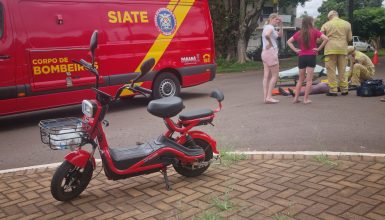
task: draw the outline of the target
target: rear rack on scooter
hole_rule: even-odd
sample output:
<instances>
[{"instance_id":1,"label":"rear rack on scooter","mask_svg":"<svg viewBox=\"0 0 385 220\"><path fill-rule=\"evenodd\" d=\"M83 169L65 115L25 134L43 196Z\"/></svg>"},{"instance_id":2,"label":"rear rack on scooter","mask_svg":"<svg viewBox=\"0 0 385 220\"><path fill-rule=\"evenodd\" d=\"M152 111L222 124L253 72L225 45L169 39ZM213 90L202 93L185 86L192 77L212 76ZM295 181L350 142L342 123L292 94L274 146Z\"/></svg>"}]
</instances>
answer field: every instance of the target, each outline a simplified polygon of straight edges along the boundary
<instances>
[{"instance_id":1,"label":"rear rack on scooter","mask_svg":"<svg viewBox=\"0 0 385 220\"><path fill-rule=\"evenodd\" d=\"M72 149L72 150L76 147L81 146L85 144L87 139L86 137L87 135L84 129L84 126L81 118L69 117L67 118L49 119L40 121L39 126L40 127L41 141L49 146L52 150Z\"/></svg>"}]
</instances>

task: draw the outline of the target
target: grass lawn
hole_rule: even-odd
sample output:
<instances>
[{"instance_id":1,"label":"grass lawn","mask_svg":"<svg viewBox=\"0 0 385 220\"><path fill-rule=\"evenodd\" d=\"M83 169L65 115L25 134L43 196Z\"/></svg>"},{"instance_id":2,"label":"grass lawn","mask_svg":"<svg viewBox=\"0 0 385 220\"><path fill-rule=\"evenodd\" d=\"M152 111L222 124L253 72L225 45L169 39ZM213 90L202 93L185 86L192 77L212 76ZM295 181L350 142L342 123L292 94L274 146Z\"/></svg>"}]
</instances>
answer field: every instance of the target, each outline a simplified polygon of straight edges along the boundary
<instances>
[{"instance_id":1,"label":"grass lawn","mask_svg":"<svg viewBox=\"0 0 385 220\"><path fill-rule=\"evenodd\" d=\"M220 58L218 59L217 60L217 73L229 73L234 72L255 71L263 71L263 66L262 61L249 61L243 64L239 64L234 61L227 61L224 59ZM280 70L284 70L292 68L297 66L297 58L298 57L294 56L293 57L282 59L280 59ZM324 66L324 61L323 63L322 58L323 56L318 55L320 56L317 56L317 63L320 65ZM379 56L385 56L385 49L380 49L378 52ZM373 56L374 52L368 52L367 54L371 59Z\"/></svg>"},{"instance_id":2,"label":"grass lawn","mask_svg":"<svg viewBox=\"0 0 385 220\"><path fill-rule=\"evenodd\" d=\"M235 72L254 71L252 70L259 71L263 71L263 65L261 61L249 61L243 64L239 64L234 61L230 61L228 62L223 59L217 59L217 73L226 73ZM294 67L297 65L297 57L290 57L292 58L281 59L280 62L280 69L286 69Z\"/></svg>"},{"instance_id":3,"label":"grass lawn","mask_svg":"<svg viewBox=\"0 0 385 220\"><path fill-rule=\"evenodd\" d=\"M379 57L384 56L385 56L385 49L380 49L378 52ZM374 52L371 51L371 52L364 53L367 55L371 58L373 57Z\"/></svg>"}]
</instances>

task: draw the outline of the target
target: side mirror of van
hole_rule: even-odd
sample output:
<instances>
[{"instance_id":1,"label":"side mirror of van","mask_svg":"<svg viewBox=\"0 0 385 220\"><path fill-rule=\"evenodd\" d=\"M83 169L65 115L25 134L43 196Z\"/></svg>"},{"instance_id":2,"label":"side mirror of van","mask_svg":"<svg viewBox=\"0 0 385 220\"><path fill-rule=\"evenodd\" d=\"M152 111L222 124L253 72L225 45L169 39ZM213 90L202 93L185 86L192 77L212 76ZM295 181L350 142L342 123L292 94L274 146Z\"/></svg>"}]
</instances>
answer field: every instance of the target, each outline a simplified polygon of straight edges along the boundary
<instances>
[{"instance_id":1,"label":"side mirror of van","mask_svg":"<svg viewBox=\"0 0 385 220\"><path fill-rule=\"evenodd\" d=\"M95 51L98 45L98 32L99 31L95 30L92 35L91 37L90 44L90 49L92 61L92 66L94 66L95 58Z\"/></svg>"},{"instance_id":2,"label":"side mirror of van","mask_svg":"<svg viewBox=\"0 0 385 220\"><path fill-rule=\"evenodd\" d=\"M140 68L140 72L141 71L139 75L132 81L135 82L146 74L153 68L155 64L155 59L153 58L151 58L149 59L144 62L143 63Z\"/></svg>"}]
</instances>

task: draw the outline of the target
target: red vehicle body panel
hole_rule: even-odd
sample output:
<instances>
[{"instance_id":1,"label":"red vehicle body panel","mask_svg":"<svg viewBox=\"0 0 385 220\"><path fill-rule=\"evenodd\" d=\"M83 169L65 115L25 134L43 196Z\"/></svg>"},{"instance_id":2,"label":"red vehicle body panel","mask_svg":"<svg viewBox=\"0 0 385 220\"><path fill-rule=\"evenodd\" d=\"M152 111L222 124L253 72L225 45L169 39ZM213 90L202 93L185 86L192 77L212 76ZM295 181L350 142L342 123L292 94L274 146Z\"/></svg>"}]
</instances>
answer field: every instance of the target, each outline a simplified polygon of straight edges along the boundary
<instances>
[{"instance_id":1,"label":"red vehicle body panel","mask_svg":"<svg viewBox=\"0 0 385 220\"><path fill-rule=\"evenodd\" d=\"M65 160L66 160L75 166L82 168L85 168L87 163L90 159L91 156L89 152L79 149L80 150L70 152L65 156ZM96 167L96 165L95 158L92 157L91 159L94 170Z\"/></svg>"},{"instance_id":2,"label":"red vehicle body panel","mask_svg":"<svg viewBox=\"0 0 385 220\"><path fill-rule=\"evenodd\" d=\"M134 78L142 62L151 57L156 59L156 65L150 74L144 78L143 87L152 89L154 79L160 74L167 72L175 74L180 81L182 87L194 86L214 79L216 70L213 31L207 0L137 0L129 1L117 0L111 1L89 0L0 0L0 9L3 22L0 27L0 116L16 113L62 106L80 103L84 99L92 98L94 94L90 89L95 83L95 77L71 61L88 57L89 40L94 30L99 30L99 40L96 52L96 63L101 75L101 90L113 94L119 86ZM122 95L133 95L128 92Z\"/></svg>"}]
</instances>

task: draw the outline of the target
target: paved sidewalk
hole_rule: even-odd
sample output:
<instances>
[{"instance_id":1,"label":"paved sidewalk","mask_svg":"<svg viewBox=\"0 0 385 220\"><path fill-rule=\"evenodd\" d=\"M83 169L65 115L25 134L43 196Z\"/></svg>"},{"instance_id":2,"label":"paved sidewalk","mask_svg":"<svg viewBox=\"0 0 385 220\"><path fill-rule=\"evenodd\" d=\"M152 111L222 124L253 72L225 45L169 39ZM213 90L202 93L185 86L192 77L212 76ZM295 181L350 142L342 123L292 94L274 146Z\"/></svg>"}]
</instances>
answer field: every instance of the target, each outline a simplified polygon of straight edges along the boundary
<instances>
[{"instance_id":1,"label":"paved sidewalk","mask_svg":"<svg viewBox=\"0 0 385 220\"><path fill-rule=\"evenodd\" d=\"M308 220L315 219L385 219L385 163L384 158L359 157L343 157L349 160L338 160L338 166L327 166L314 161L312 157L298 156L292 156L287 159L272 155L258 156L254 155L252 159L244 160L230 166L214 165L203 175L197 178L185 178L173 172L169 174L173 189L166 192L162 177L159 173L117 181L108 181L102 172L90 184L80 197L68 203L59 202L53 199L50 193L50 180L54 171L52 168L36 169L0 174L0 219L158 219L304 219ZM229 203L231 207L226 210L221 210L221 205L225 202ZM94 174L101 170L99 166Z\"/></svg>"}]
</instances>

